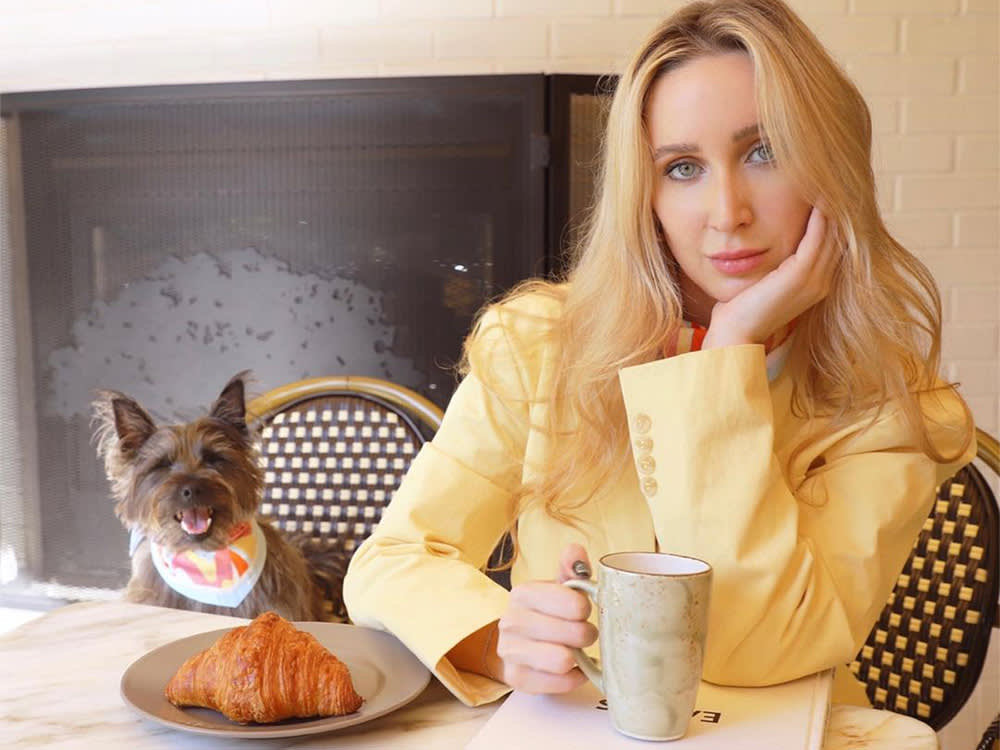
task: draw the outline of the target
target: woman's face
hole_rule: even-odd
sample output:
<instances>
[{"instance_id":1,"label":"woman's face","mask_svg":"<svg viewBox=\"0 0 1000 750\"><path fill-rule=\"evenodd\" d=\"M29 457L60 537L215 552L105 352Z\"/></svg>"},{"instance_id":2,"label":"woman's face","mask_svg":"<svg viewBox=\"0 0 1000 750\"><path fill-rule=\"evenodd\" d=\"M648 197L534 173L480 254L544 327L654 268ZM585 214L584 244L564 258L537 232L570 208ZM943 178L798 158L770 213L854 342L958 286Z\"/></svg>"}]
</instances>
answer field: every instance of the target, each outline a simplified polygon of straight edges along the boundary
<instances>
[{"instance_id":1,"label":"woman's face","mask_svg":"<svg viewBox=\"0 0 1000 750\"><path fill-rule=\"evenodd\" d=\"M695 58L660 77L651 88L646 115L654 162L653 210L660 223L670 252L679 266L686 318L707 326L715 301L726 302L756 282L793 253L803 235L811 208L787 175L773 160L759 123L754 91L754 72L751 60L745 53L735 52Z\"/></svg>"}]
</instances>

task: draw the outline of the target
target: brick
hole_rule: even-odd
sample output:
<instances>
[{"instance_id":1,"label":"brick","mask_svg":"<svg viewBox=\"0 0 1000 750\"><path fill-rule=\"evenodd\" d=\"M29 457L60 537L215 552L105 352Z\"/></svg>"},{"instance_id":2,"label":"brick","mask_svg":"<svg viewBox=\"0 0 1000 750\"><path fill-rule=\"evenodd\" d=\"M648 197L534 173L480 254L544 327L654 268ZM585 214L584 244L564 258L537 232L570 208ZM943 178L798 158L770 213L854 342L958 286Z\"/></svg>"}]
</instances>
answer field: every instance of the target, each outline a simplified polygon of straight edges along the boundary
<instances>
[{"instance_id":1,"label":"brick","mask_svg":"<svg viewBox=\"0 0 1000 750\"><path fill-rule=\"evenodd\" d=\"M996 170L1000 167L1000 150L998 146L1000 139L997 135L960 135L957 140L957 164L959 170L979 171L987 169Z\"/></svg>"},{"instance_id":2,"label":"brick","mask_svg":"<svg viewBox=\"0 0 1000 750\"><path fill-rule=\"evenodd\" d=\"M883 173L875 175L875 182L876 196L881 213L888 213L897 209L897 197L896 176Z\"/></svg>"},{"instance_id":3,"label":"brick","mask_svg":"<svg viewBox=\"0 0 1000 750\"><path fill-rule=\"evenodd\" d=\"M998 128L998 96L967 95L950 97L938 96L923 96L905 100L903 110L903 129L905 133L946 132L996 133Z\"/></svg>"},{"instance_id":4,"label":"brick","mask_svg":"<svg viewBox=\"0 0 1000 750\"><path fill-rule=\"evenodd\" d=\"M892 53L896 51L897 29L897 19L893 17L872 17L836 16L816 16L811 25L814 31L823 44L839 57L853 53L867 54Z\"/></svg>"},{"instance_id":5,"label":"brick","mask_svg":"<svg viewBox=\"0 0 1000 750\"><path fill-rule=\"evenodd\" d=\"M325 62L356 61L372 60L385 61L404 59L421 60L433 57L433 25L421 23L393 24L373 23L357 25L326 27L320 30L321 59Z\"/></svg>"},{"instance_id":6,"label":"brick","mask_svg":"<svg viewBox=\"0 0 1000 750\"><path fill-rule=\"evenodd\" d=\"M874 96L876 97L866 97L872 120L873 134L882 134L899 132L900 108L898 100L894 98Z\"/></svg>"},{"instance_id":7,"label":"brick","mask_svg":"<svg viewBox=\"0 0 1000 750\"><path fill-rule=\"evenodd\" d=\"M1000 323L1000 289L994 286L972 286L970 287L953 287L950 291L951 316L953 321L960 321L964 323Z\"/></svg>"},{"instance_id":8,"label":"brick","mask_svg":"<svg viewBox=\"0 0 1000 750\"><path fill-rule=\"evenodd\" d=\"M283 70L317 64L319 60L320 38L319 31L310 26L256 35L250 38L243 36L219 36L214 41L217 67L227 71L242 72L259 71L263 72Z\"/></svg>"},{"instance_id":9,"label":"brick","mask_svg":"<svg viewBox=\"0 0 1000 750\"><path fill-rule=\"evenodd\" d=\"M943 328L942 341L942 360L956 360L995 361L998 350L998 325L994 324L980 324L976 325L956 324L945 324Z\"/></svg>"},{"instance_id":10,"label":"brick","mask_svg":"<svg viewBox=\"0 0 1000 750\"><path fill-rule=\"evenodd\" d=\"M992 94L997 92L1000 87L1000 58L994 56L973 56L965 57L959 61L959 92L966 93Z\"/></svg>"},{"instance_id":11,"label":"brick","mask_svg":"<svg viewBox=\"0 0 1000 750\"><path fill-rule=\"evenodd\" d=\"M94 45L61 45L57 47L41 47L29 46L17 48L7 47L0 55L0 90L7 92L24 91L106 84L115 78L115 57L110 45L98 44Z\"/></svg>"},{"instance_id":12,"label":"brick","mask_svg":"<svg viewBox=\"0 0 1000 750\"><path fill-rule=\"evenodd\" d=\"M1000 412L998 412L998 399L995 397L989 397L981 396L979 397L969 397L965 399L973 414L974 420L976 426L995 436L998 432L998 422L1000 422Z\"/></svg>"},{"instance_id":13,"label":"brick","mask_svg":"<svg viewBox=\"0 0 1000 750\"><path fill-rule=\"evenodd\" d=\"M848 0L801 0L791 4L793 8L798 13L805 18L814 17L821 14L846 14L848 10L849 6Z\"/></svg>"},{"instance_id":14,"label":"brick","mask_svg":"<svg viewBox=\"0 0 1000 750\"><path fill-rule=\"evenodd\" d=\"M960 0L851 0L851 12L858 15L873 14L899 14L904 15L927 14L956 14L960 9Z\"/></svg>"},{"instance_id":15,"label":"brick","mask_svg":"<svg viewBox=\"0 0 1000 750\"><path fill-rule=\"evenodd\" d=\"M603 75L620 72L624 66L609 57L605 58L599 57L575 58L548 58L535 60L531 58L513 61L500 60L496 62L496 73L536 73L541 72L553 74L582 74Z\"/></svg>"},{"instance_id":16,"label":"brick","mask_svg":"<svg viewBox=\"0 0 1000 750\"><path fill-rule=\"evenodd\" d=\"M6 12L0 28L0 47L6 56L9 49L31 41L48 48L62 46L81 46L88 43L128 39L134 28L132 18L113 16L94 7L93 13L76 14L23 9L19 12ZM154 28L146 27L145 34L156 34ZM143 33L142 28L137 33Z\"/></svg>"},{"instance_id":17,"label":"brick","mask_svg":"<svg viewBox=\"0 0 1000 750\"><path fill-rule=\"evenodd\" d=\"M274 27L339 25L357 21L375 21L378 17L378 2L359 2L355 0L281 0L281 2L271 3L271 22Z\"/></svg>"},{"instance_id":18,"label":"brick","mask_svg":"<svg viewBox=\"0 0 1000 750\"><path fill-rule=\"evenodd\" d=\"M272 79L293 79L354 78L371 78L379 76L379 62L372 60L358 62L347 60L334 60L322 61L318 63L312 63L299 68L291 67L287 70L282 70L268 77Z\"/></svg>"},{"instance_id":19,"label":"brick","mask_svg":"<svg viewBox=\"0 0 1000 750\"><path fill-rule=\"evenodd\" d=\"M546 25L535 22L512 19L476 22L472 21L441 22L435 25L435 55L442 58L457 57L470 57L474 58L493 57L504 59L524 57L548 57L548 30Z\"/></svg>"},{"instance_id":20,"label":"brick","mask_svg":"<svg viewBox=\"0 0 1000 750\"><path fill-rule=\"evenodd\" d=\"M954 58L940 57L857 56L849 59L847 68L851 76L866 95L917 94L953 94L955 90L956 66Z\"/></svg>"},{"instance_id":21,"label":"brick","mask_svg":"<svg viewBox=\"0 0 1000 750\"><path fill-rule=\"evenodd\" d=\"M635 15L645 15L657 20L665 18L679 8L686 4L686 0L614 0L613 6L615 14L624 16Z\"/></svg>"},{"instance_id":22,"label":"brick","mask_svg":"<svg viewBox=\"0 0 1000 750\"><path fill-rule=\"evenodd\" d=\"M952 246L952 214L948 212L921 212L919 213L907 213L887 214L884 218L891 233L899 242L912 251L946 248Z\"/></svg>"},{"instance_id":23,"label":"brick","mask_svg":"<svg viewBox=\"0 0 1000 750\"><path fill-rule=\"evenodd\" d=\"M996 16L1000 10L1000 4L997 3L997 0L963 0L963 13L970 15L975 15L979 14Z\"/></svg>"},{"instance_id":24,"label":"brick","mask_svg":"<svg viewBox=\"0 0 1000 750\"><path fill-rule=\"evenodd\" d=\"M127 70L130 75L141 75L147 80L167 83L192 80L188 73L203 71L214 67L216 58L212 39L203 37L196 39L148 39L116 43L111 46L119 70Z\"/></svg>"},{"instance_id":25,"label":"brick","mask_svg":"<svg viewBox=\"0 0 1000 750\"><path fill-rule=\"evenodd\" d=\"M984 55L995 54L997 49L997 25L995 20L963 17L957 18L939 18L914 17L905 19L903 30L903 48L905 52L913 54L951 54L957 57L963 55Z\"/></svg>"},{"instance_id":26,"label":"brick","mask_svg":"<svg viewBox=\"0 0 1000 750\"><path fill-rule=\"evenodd\" d=\"M949 382L957 383L961 392L967 396L991 396L995 395L1000 384L1000 367L994 362L957 360L949 362L948 367L942 368Z\"/></svg>"},{"instance_id":27,"label":"brick","mask_svg":"<svg viewBox=\"0 0 1000 750\"><path fill-rule=\"evenodd\" d=\"M384 61L379 63L377 75L387 77L439 76L482 75L504 72L519 73L538 73L540 69L536 67L516 68L509 71L501 71L497 60L490 58L463 58L449 59L432 58L428 59L405 59Z\"/></svg>"},{"instance_id":28,"label":"brick","mask_svg":"<svg viewBox=\"0 0 1000 750\"><path fill-rule=\"evenodd\" d=\"M985 213L960 213L957 217L957 228L956 241L959 246L973 248L993 248L995 253L1000 246L1000 212L993 211Z\"/></svg>"},{"instance_id":29,"label":"brick","mask_svg":"<svg viewBox=\"0 0 1000 750\"><path fill-rule=\"evenodd\" d=\"M453 0L382 0L378 3L350 0L362 5L378 5L380 16L390 20L409 18L434 19L488 18L493 16L493 0L462 0L458 3Z\"/></svg>"},{"instance_id":30,"label":"brick","mask_svg":"<svg viewBox=\"0 0 1000 750\"><path fill-rule=\"evenodd\" d=\"M172 2L148 3L90 3L72 10L35 9L28 3L19 4L17 11L6 10L0 28L0 49L36 40L43 42L44 46L73 45L94 42L128 42L141 38L169 40L193 35L267 29L269 22L269 0L219 0L209 3L198 0L176 0Z\"/></svg>"},{"instance_id":31,"label":"brick","mask_svg":"<svg viewBox=\"0 0 1000 750\"><path fill-rule=\"evenodd\" d=\"M554 22L552 26L552 53L554 57L582 57L631 55L641 42L655 27L655 23L647 19L617 19L607 22L597 23L590 21L577 21Z\"/></svg>"},{"instance_id":32,"label":"brick","mask_svg":"<svg viewBox=\"0 0 1000 750\"><path fill-rule=\"evenodd\" d=\"M897 204L900 210L905 211L924 209L961 208L995 208L998 204L998 189L996 176L941 176L903 175L898 178L897 191Z\"/></svg>"},{"instance_id":33,"label":"brick","mask_svg":"<svg viewBox=\"0 0 1000 750\"><path fill-rule=\"evenodd\" d=\"M612 0L574 0L571 4L564 0L497 0L496 15L500 17L515 16L550 16L554 17L577 16L610 16L612 12Z\"/></svg>"},{"instance_id":34,"label":"brick","mask_svg":"<svg viewBox=\"0 0 1000 750\"><path fill-rule=\"evenodd\" d=\"M995 249L983 250L970 250L959 248L944 252L921 252L919 258L929 269L940 287L947 288L982 283L983 279L997 279L1000 274L1000 255Z\"/></svg>"},{"instance_id":35,"label":"brick","mask_svg":"<svg viewBox=\"0 0 1000 750\"><path fill-rule=\"evenodd\" d=\"M882 169L894 172L914 172L947 171L953 168L952 147L953 137L945 135L900 136L887 135L879 138L873 145L874 161L877 171Z\"/></svg>"}]
</instances>

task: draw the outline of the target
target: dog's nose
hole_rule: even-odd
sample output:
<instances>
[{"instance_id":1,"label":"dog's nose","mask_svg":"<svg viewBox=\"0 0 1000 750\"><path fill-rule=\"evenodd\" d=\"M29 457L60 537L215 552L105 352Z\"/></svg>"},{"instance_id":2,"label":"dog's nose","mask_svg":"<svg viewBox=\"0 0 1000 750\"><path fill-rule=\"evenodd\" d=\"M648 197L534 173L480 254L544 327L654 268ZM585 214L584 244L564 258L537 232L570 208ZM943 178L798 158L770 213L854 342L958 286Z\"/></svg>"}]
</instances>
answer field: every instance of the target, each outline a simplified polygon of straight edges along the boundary
<instances>
[{"instance_id":1,"label":"dog's nose","mask_svg":"<svg viewBox=\"0 0 1000 750\"><path fill-rule=\"evenodd\" d=\"M183 499L187 501L190 501L196 498L201 493L197 485L189 484L182 487L180 493Z\"/></svg>"}]
</instances>

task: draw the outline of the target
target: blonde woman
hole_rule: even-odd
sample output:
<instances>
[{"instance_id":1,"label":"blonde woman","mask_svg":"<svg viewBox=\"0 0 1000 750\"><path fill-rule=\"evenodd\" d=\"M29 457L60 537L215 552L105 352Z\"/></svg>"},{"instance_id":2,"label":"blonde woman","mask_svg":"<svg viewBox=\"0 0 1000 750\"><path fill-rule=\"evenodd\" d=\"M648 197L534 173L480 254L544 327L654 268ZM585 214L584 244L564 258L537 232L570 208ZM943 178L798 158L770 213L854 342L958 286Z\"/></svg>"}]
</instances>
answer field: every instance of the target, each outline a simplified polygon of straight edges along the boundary
<instances>
[{"instance_id":1,"label":"blonde woman","mask_svg":"<svg viewBox=\"0 0 1000 750\"><path fill-rule=\"evenodd\" d=\"M355 622L392 631L464 702L492 701L510 689L563 693L583 683L568 647L595 643L588 600L555 582L573 576L571 565L620 550L660 550L703 558L715 568L704 677L732 686L773 684L847 662L854 656L883 606L931 504L935 487L975 452L969 411L952 388L936 379L940 339L939 300L933 281L922 265L889 235L878 213L870 164L871 118L859 93L801 21L779 0L724 0L688 5L666 20L641 46L617 85L608 120L599 195L573 267L563 283L530 282L484 311L465 347L466 372L434 441L423 448L373 536L355 554L345 584L345 601ZM480 571L506 530L517 539L510 593ZM864 699L857 687L838 673L837 700Z\"/></svg>"}]
</instances>

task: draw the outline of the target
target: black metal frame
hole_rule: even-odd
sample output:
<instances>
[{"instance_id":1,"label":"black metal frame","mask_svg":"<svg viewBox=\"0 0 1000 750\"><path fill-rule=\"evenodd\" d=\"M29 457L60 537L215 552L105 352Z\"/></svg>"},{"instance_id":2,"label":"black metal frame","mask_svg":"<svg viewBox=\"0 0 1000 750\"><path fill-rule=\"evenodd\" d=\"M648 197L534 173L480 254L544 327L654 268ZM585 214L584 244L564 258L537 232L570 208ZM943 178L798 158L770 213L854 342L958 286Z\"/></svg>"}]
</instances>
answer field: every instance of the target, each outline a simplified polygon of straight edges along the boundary
<instances>
[{"instance_id":1,"label":"black metal frame","mask_svg":"<svg viewBox=\"0 0 1000 750\"><path fill-rule=\"evenodd\" d=\"M560 277L568 268L568 232L571 222L569 199L570 151L572 128L570 113L570 100L573 95L612 95L618 79L614 76L580 75L554 75L547 78L547 128L550 135L550 158L547 178L546 273L549 277Z\"/></svg>"},{"instance_id":2,"label":"black metal frame","mask_svg":"<svg viewBox=\"0 0 1000 750\"><path fill-rule=\"evenodd\" d=\"M273 81L116 87L76 90L35 91L0 94L0 116L9 121L14 135L10 146L39 158L19 161L27 165L53 159L53 151L27 131L31 118L66 111L97 117L102 106L120 109L141 108L170 110L169 104L233 103L322 98L326 95L379 94L390 100L394 91L419 100L424 91L430 107L432 91L453 101L465 93L491 94L518 104L512 119L518 131L508 151L500 155L518 170L509 177L509 201L519 203L518 217L505 226L506 237L492 259L492 286L486 294L499 295L527 276L552 274L556 265L551 258L559 255L558 241L569 218L565 184L570 138L569 97L572 92L594 93L602 77L596 76L526 74L425 77ZM74 189L55 172L35 169L30 185L21 178L17 189L25 196L25 224L22 238L27 256L30 285L43 284L54 290L73 290L86 285L92 259L85 259L74 271L32 258L31 248L69 246L77 228L58 199ZM81 495L72 485L85 485L87 499L104 495L103 476L95 457L78 450L77 442L43 446L52 465L67 467L65 475L50 471L42 480L40 513L45 517L65 516L70 509L81 510ZM71 563L46 551L60 548L57 538L43 531L41 568L29 572L37 580L61 580L72 585L113 586L125 569L118 560L106 563L85 556ZM31 321L36 378L46 372L48 349L62 344L41 344L49 330L71 330L67 311L50 305ZM412 339L414 346L441 353L449 348L453 332L427 331ZM65 431L64 419L45 414L40 407L34 412L40 444L46 431ZM102 137L112 137L97 125L90 134L97 146L83 160L104 157ZM434 390L423 393L442 407L450 394L451 377ZM40 219L28 210L28 205L57 205L55 218ZM92 549L108 549L118 542L118 528ZM436 355L436 365L450 366L452 353ZM75 435L86 431L84 418L74 417ZM223 131L214 131L224 150L229 146ZM233 148L232 161L242 163L241 152ZM162 147L168 154L174 145L172 139ZM82 470L74 451L79 452L85 465ZM77 579L78 570L88 570L87 576Z\"/></svg>"}]
</instances>

